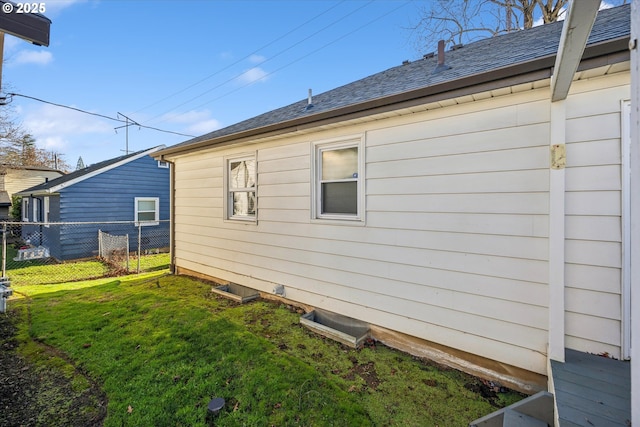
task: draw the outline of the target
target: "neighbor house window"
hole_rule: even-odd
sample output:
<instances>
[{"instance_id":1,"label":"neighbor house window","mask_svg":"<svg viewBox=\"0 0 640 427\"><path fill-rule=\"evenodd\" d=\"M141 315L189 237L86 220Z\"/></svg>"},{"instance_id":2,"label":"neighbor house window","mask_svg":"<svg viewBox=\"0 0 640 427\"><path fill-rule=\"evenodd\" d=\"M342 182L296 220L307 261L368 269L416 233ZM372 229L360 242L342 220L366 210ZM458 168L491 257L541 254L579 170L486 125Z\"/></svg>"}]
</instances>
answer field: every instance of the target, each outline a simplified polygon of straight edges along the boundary
<instances>
[{"instance_id":1,"label":"neighbor house window","mask_svg":"<svg viewBox=\"0 0 640 427\"><path fill-rule=\"evenodd\" d=\"M43 215L44 216L43 220L45 223L45 227L49 227L50 215L50 198L48 197L44 197L44 199Z\"/></svg>"},{"instance_id":2,"label":"neighbor house window","mask_svg":"<svg viewBox=\"0 0 640 427\"><path fill-rule=\"evenodd\" d=\"M363 156L362 139L360 137L352 139L319 143L314 145L315 184L314 189L314 219L332 219L363 220L363 213Z\"/></svg>"},{"instance_id":3,"label":"neighbor house window","mask_svg":"<svg viewBox=\"0 0 640 427\"><path fill-rule=\"evenodd\" d=\"M167 161L159 160L158 161L158 167L161 168L169 168L169 163Z\"/></svg>"},{"instance_id":4,"label":"neighbor house window","mask_svg":"<svg viewBox=\"0 0 640 427\"><path fill-rule=\"evenodd\" d=\"M256 217L257 202L256 191L256 160L255 155L227 159L226 181L227 185L226 212L227 219L234 219L255 221Z\"/></svg>"},{"instance_id":5,"label":"neighbor house window","mask_svg":"<svg viewBox=\"0 0 640 427\"><path fill-rule=\"evenodd\" d=\"M41 221L40 210L40 205L41 201L39 199L35 198L33 200L33 222L39 222Z\"/></svg>"},{"instance_id":6,"label":"neighbor house window","mask_svg":"<svg viewBox=\"0 0 640 427\"><path fill-rule=\"evenodd\" d=\"M25 197L22 200L22 221L24 222L28 222L29 220L29 198Z\"/></svg>"},{"instance_id":7,"label":"neighbor house window","mask_svg":"<svg viewBox=\"0 0 640 427\"><path fill-rule=\"evenodd\" d=\"M149 198L137 197L135 200L135 215L136 225L148 226L153 225L159 225L159 198Z\"/></svg>"}]
</instances>

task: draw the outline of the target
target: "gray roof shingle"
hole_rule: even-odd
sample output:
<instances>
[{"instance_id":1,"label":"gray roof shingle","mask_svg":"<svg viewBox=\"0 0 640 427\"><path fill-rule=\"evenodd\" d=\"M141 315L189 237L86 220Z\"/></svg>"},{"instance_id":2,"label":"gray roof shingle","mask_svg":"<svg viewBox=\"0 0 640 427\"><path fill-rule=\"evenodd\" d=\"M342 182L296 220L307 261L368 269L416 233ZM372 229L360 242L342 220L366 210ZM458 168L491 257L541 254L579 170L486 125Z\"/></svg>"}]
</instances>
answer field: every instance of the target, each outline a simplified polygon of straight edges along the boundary
<instances>
[{"instance_id":1,"label":"gray roof shingle","mask_svg":"<svg viewBox=\"0 0 640 427\"><path fill-rule=\"evenodd\" d=\"M434 74L433 72L437 64L437 55L430 58L426 58L395 67L314 96L312 109L306 110L307 99L268 112L170 147L166 151L179 147L189 148L187 146L214 139L293 120L307 116L312 117L321 113L361 103L408 92L423 88L454 81L477 74L491 71L556 55L561 34L563 22L558 22L481 40L445 53L446 63L450 69ZM614 8L600 10L586 46L630 36L630 5L625 5Z\"/></svg>"}]
</instances>

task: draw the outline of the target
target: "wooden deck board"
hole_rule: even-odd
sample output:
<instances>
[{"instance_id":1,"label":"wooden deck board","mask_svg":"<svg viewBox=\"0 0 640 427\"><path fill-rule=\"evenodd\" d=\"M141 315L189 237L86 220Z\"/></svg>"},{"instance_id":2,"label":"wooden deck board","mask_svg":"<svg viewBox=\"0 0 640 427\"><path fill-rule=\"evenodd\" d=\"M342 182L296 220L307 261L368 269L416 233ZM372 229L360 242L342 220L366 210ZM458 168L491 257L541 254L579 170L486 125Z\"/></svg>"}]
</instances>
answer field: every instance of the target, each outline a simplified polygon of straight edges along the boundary
<instances>
[{"instance_id":1,"label":"wooden deck board","mask_svg":"<svg viewBox=\"0 0 640 427\"><path fill-rule=\"evenodd\" d=\"M552 373L554 378L555 394L561 426L582 426L589 427L630 426L631 407L630 402L630 367L629 363L567 349L565 356L565 363L552 361Z\"/></svg>"}]
</instances>

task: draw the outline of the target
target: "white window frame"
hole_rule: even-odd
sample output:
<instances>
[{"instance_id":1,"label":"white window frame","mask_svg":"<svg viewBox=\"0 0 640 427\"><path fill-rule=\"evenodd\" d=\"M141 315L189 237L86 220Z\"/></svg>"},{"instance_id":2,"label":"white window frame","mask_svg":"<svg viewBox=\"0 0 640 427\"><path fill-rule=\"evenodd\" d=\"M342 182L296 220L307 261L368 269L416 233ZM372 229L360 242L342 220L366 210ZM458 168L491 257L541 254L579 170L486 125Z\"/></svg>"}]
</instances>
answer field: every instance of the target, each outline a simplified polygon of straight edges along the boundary
<instances>
[{"instance_id":1,"label":"white window frame","mask_svg":"<svg viewBox=\"0 0 640 427\"><path fill-rule=\"evenodd\" d=\"M33 198L33 202L32 206L33 212L33 222L40 222L40 200L37 198Z\"/></svg>"},{"instance_id":2,"label":"white window frame","mask_svg":"<svg viewBox=\"0 0 640 427\"><path fill-rule=\"evenodd\" d=\"M364 226L365 218L365 152L364 135L360 134L320 141L313 142L311 155L312 161L312 169L311 174L312 186L312 206L311 210L312 216L312 220L319 221L346 221L350 224L358 223ZM322 152L327 151L349 148L356 147L358 150L358 166L357 175L350 180L357 182L357 214L352 214L326 213L322 213Z\"/></svg>"},{"instance_id":3,"label":"white window frame","mask_svg":"<svg viewBox=\"0 0 640 427\"><path fill-rule=\"evenodd\" d=\"M50 200L49 196L45 196L43 199L43 216L44 226L48 228L50 225L49 226L50 218Z\"/></svg>"},{"instance_id":4,"label":"white window frame","mask_svg":"<svg viewBox=\"0 0 640 427\"><path fill-rule=\"evenodd\" d=\"M22 200L22 221L25 222L29 222L30 197L23 197Z\"/></svg>"},{"instance_id":5,"label":"white window frame","mask_svg":"<svg viewBox=\"0 0 640 427\"><path fill-rule=\"evenodd\" d=\"M225 168L224 177L224 187L225 191L224 204L224 220L241 221L249 223L256 223L258 214L258 193L257 170L258 166L257 159L257 153L253 152L254 153L246 153L233 156L224 157ZM237 187L232 188L230 176L231 172L231 163L245 160L253 160L255 165L253 179L255 183L255 187L249 187L245 188ZM237 192L244 192L249 193L253 192L255 195L255 213L252 215L233 215L234 201L233 195Z\"/></svg>"},{"instance_id":6,"label":"white window frame","mask_svg":"<svg viewBox=\"0 0 640 427\"><path fill-rule=\"evenodd\" d=\"M162 160L158 160L158 168L169 168L169 162Z\"/></svg>"},{"instance_id":7,"label":"white window frame","mask_svg":"<svg viewBox=\"0 0 640 427\"><path fill-rule=\"evenodd\" d=\"M136 226L154 226L159 224L159 217L160 207L159 205L160 201L158 197L134 197L134 218ZM144 202L153 201L155 204L155 211L154 220L139 220L139 213L144 212L151 212L149 211L141 211L137 208L140 201Z\"/></svg>"}]
</instances>

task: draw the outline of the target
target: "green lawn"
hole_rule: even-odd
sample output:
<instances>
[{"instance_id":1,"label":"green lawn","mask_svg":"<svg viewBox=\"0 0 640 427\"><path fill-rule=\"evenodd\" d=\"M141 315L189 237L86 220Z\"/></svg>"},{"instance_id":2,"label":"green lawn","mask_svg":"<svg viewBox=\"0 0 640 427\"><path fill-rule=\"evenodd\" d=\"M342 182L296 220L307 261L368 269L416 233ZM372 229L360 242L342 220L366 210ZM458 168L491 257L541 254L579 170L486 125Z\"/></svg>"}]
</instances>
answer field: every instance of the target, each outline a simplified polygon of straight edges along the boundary
<instances>
[{"instance_id":1,"label":"green lawn","mask_svg":"<svg viewBox=\"0 0 640 427\"><path fill-rule=\"evenodd\" d=\"M74 290L63 286L16 286L15 290L31 297L9 301L10 309L31 313L21 317L23 353L33 355L40 342L53 347L101 385L108 398L106 426L298 426L392 426L465 426L470 421L522 397L515 393L503 393L488 399L472 391L478 389L479 380L454 370L444 369L381 345L374 345L355 351L316 335L299 325L300 312L289 306L260 300L244 305L236 304L210 293L211 285L188 277L154 274L73 284ZM214 397L223 397L227 404L214 420L206 420L207 404Z\"/></svg>"}]
</instances>

